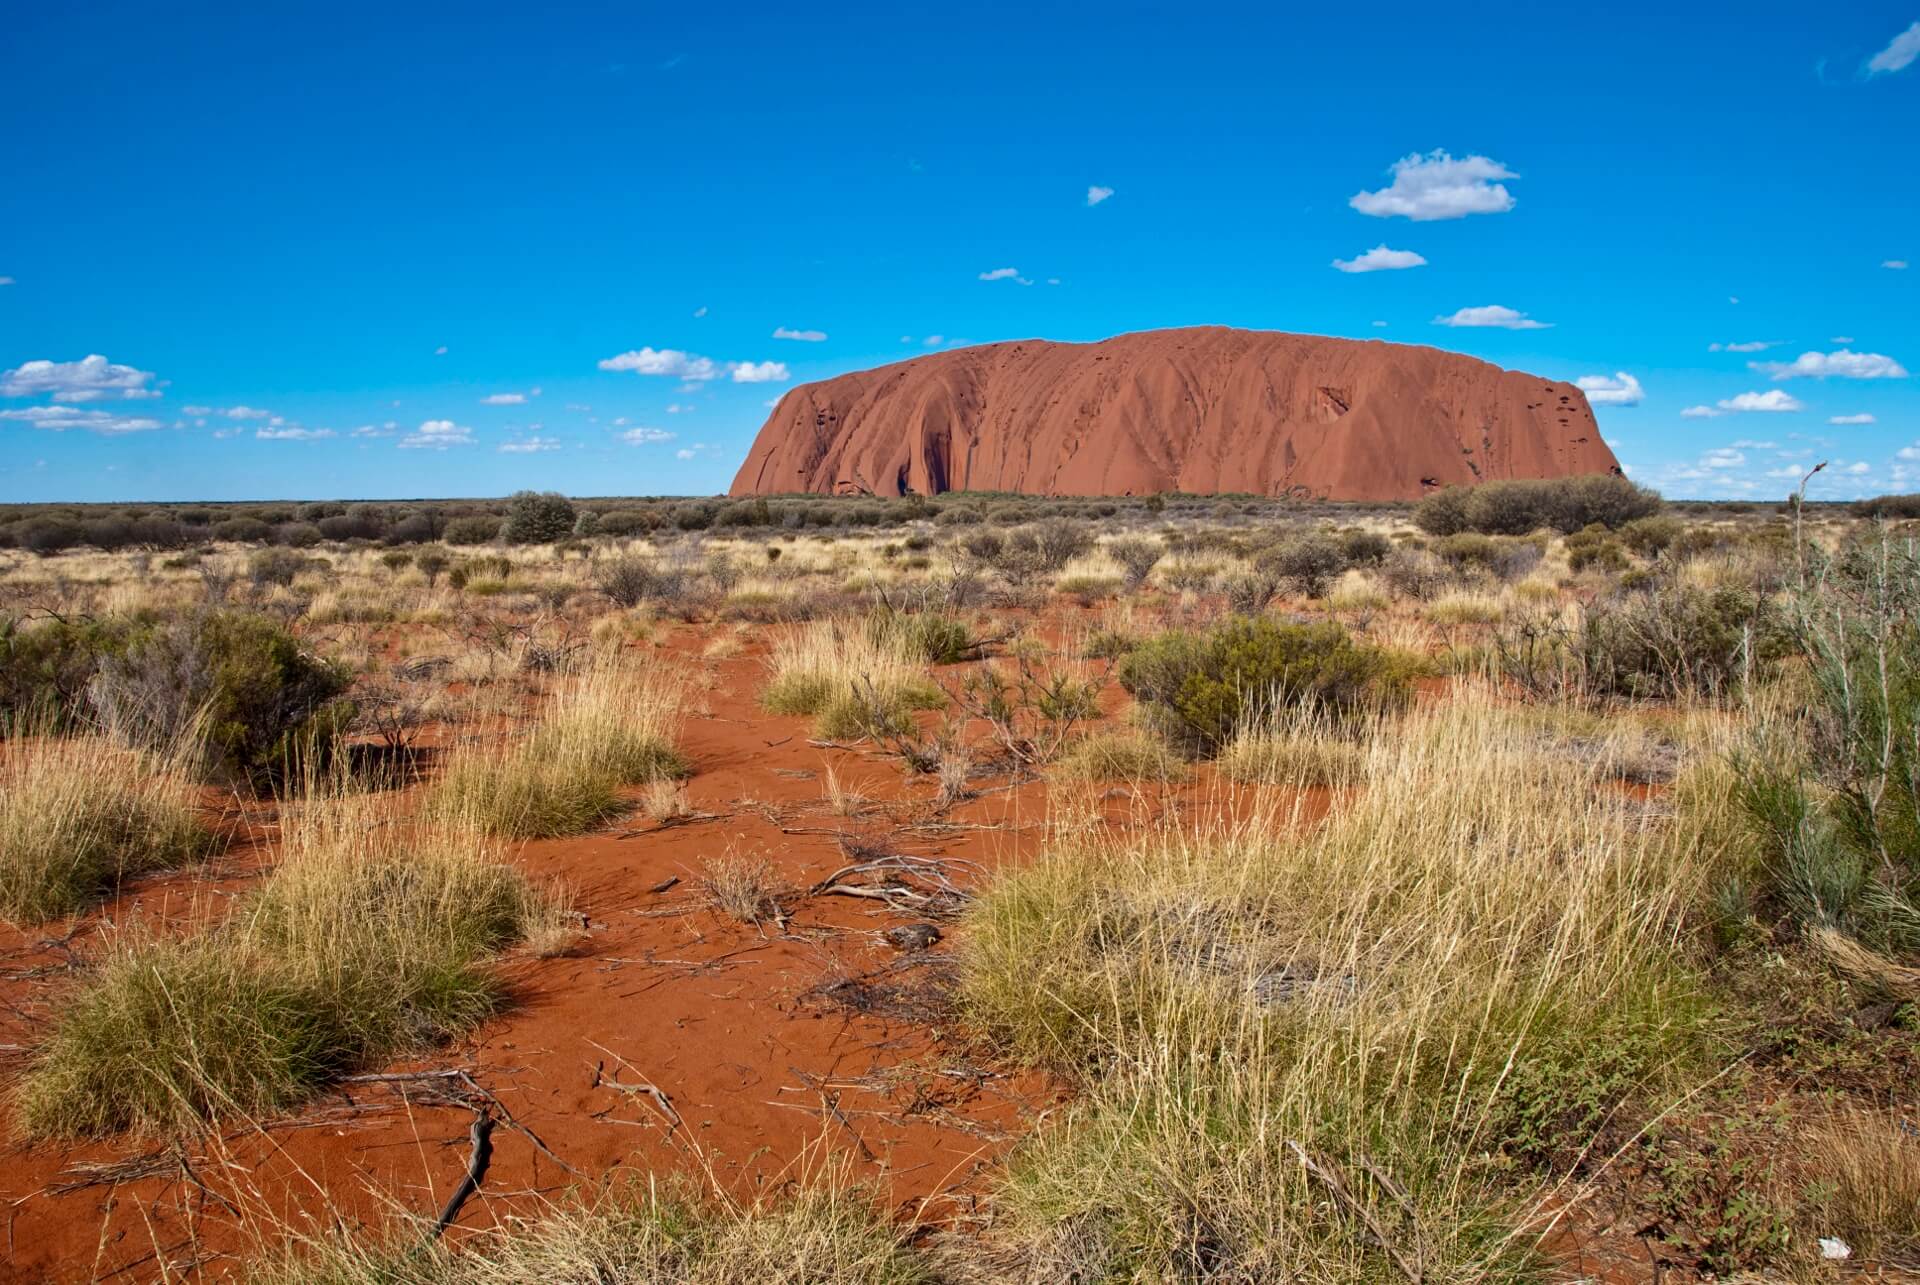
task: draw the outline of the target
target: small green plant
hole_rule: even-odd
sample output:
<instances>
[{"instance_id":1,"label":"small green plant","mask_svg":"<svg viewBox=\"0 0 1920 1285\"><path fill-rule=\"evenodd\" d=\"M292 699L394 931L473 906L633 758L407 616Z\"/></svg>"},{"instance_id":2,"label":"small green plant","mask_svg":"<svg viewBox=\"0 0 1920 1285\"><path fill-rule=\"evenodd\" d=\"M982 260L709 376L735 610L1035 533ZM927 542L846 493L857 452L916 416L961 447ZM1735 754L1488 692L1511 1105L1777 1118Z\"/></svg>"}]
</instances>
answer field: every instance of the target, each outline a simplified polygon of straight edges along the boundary
<instances>
[{"instance_id":1,"label":"small green plant","mask_svg":"<svg viewBox=\"0 0 1920 1285\"><path fill-rule=\"evenodd\" d=\"M1297 705L1339 716L1404 705L1411 695L1411 677L1405 665L1385 651L1353 642L1344 629L1333 623L1289 624L1260 617L1232 620L1205 634L1177 632L1162 635L1129 654L1118 667L1119 682L1139 701L1148 724L1182 753L1201 758L1215 755L1241 727Z\"/></svg>"}]
</instances>

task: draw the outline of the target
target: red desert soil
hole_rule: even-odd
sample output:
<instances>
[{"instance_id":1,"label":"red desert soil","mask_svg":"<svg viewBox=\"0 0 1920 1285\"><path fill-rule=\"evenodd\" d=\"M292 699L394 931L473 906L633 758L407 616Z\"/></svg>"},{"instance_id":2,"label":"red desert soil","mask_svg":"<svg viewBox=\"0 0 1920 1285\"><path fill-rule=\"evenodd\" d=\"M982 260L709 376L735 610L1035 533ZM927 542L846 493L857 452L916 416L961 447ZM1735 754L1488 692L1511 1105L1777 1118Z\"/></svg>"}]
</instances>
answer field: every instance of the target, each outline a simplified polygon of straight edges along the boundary
<instances>
[{"instance_id":1,"label":"red desert soil","mask_svg":"<svg viewBox=\"0 0 1920 1285\"><path fill-rule=\"evenodd\" d=\"M514 1004L466 1043L387 1071L463 1069L551 1152L510 1128L496 1130L493 1166L459 1223L474 1227L579 1186L664 1171L706 1175L742 1196L787 1180L822 1145L849 1159L903 1219L924 1225L968 1218L1008 1145L1062 1098L1053 1084L985 1062L945 1020L938 982L952 971L951 939L922 954L903 954L883 940L884 929L913 921L848 896L794 899L785 927L740 925L707 908L698 889L703 863L730 853L765 856L787 888L802 890L847 863L835 832L865 834L911 854L972 859L982 872L1034 853L1048 805L1045 785L993 790L936 818L927 782L904 782L896 759L809 745L804 720L766 715L754 700L765 675L756 648L727 660L702 658L705 631L682 628L665 650L695 681L681 743L696 767L687 789L694 817L664 828L640 815L599 834L526 844L517 857L525 869L567 883L589 929L567 957L510 959ZM276 1225L309 1231L380 1222L397 1210L431 1218L463 1174L472 1110L447 1096L471 1092L462 1080L355 1083L291 1116L197 1140L119 1138L81 1146L19 1142L4 1104L0 1124L7 1136L0 1192L9 1219L0 1281L152 1279L164 1271L223 1280ZM272 805L245 805L263 837L207 872L148 879L67 929L0 930L0 1054L14 1078L80 955L97 948L112 925L215 919L271 860ZM1085 787L1114 825L1131 826L1232 805L1205 779L1159 795ZM839 816L823 801L823 769L832 763L841 784L873 799L863 816ZM673 1129L639 1083L658 1085L683 1123ZM1311 816L1325 815L1326 799L1306 799Z\"/></svg>"},{"instance_id":2,"label":"red desert soil","mask_svg":"<svg viewBox=\"0 0 1920 1285\"><path fill-rule=\"evenodd\" d=\"M794 388L776 405L731 487L734 496L798 493L930 494L962 490L1086 496L1226 492L1365 501L1411 500L1436 486L1620 471L1579 388L1429 347L1208 327L1138 332L1087 345L1036 340L980 345L921 357Z\"/></svg>"}]
</instances>

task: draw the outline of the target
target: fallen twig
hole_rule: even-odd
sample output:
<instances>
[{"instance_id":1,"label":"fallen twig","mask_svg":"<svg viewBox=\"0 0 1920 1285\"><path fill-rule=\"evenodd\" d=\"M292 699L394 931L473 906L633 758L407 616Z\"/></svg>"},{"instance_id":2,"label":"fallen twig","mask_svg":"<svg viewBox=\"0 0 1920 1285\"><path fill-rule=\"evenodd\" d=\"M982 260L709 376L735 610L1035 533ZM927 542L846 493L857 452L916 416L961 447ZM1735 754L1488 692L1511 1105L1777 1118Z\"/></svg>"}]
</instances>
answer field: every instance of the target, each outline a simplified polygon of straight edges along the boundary
<instances>
[{"instance_id":1,"label":"fallen twig","mask_svg":"<svg viewBox=\"0 0 1920 1285\"><path fill-rule=\"evenodd\" d=\"M483 1108L476 1108L473 1122L469 1129L470 1153L467 1168L461 1182L443 1207L429 1235L429 1239L438 1238L456 1218L464 1204L478 1189L489 1167L493 1150L491 1137L495 1124L492 1114Z\"/></svg>"}]
</instances>

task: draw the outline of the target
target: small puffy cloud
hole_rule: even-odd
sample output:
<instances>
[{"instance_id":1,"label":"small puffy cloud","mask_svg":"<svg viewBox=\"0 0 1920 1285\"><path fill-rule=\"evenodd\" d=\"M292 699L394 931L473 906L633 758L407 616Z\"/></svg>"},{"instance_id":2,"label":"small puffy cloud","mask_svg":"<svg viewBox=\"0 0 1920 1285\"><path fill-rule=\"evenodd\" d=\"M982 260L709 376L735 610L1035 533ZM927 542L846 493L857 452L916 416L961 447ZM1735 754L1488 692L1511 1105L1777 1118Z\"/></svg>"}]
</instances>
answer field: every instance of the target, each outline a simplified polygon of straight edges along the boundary
<instances>
[{"instance_id":1,"label":"small puffy cloud","mask_svg":"<svg viewBox=\"0 0 1920 1285\"><path fill-rule=\"evenodd\" d=\"M1869 413L1857 413L1859 414L1838 415L1828 418L1828 424L1838 426L1869 425L1877 422L1876 417Z\"/></svg>"},{"instance_id":2,"label":"small puffy cloud","mask_svg":"<svg viewBox=\"0 0 1920 1285\"><path fill-rule=\"evenodd\" d=\"M644 445L672 440L676 435L669 431L648 427L636 427L627 430L621 434L621 439L632 445Z\"/></svg>"},{"instance_id":3,"label":"small puffy cloud","mask_svg":"<svg viewBox=\"0 0 1920 1285\"><path fill-rule=\"evenodd\" d=\"M1461 308L1452 315L1434 318L1433 324L1461 328L1501 328L1515 330L1532 330L1548 328L1552 325L1532 319L1522 312L1500 305Z\"/></svg>"},{"instance_id":4,"label":"small puffy cloud","mask_svg":"<svg viewBox=\"0 0 1920 1285\"><path fill-rule=\"evenodd\" d=\"M1589 402L1594 404L1631 406L1639 404L1643 399L1643 388L1637 378L1623 370L1613 376L1597 375L1581 376L1575 385L1587 394Z\"/></svg>"},{"instance_id":5,"label":"small puffy cloud","mask_svg":"<svg viewBox=\"0 0 1920 1285\"><path fill-rule=\"evenodd\" d=\"M1838 466L1838 471L1851 475L1863 475L1871 472L1871 466L1863 461L1855 461Z\"/></svg>"},{"instance_id":6,"label":"small puffy cloud","mask_svg":"<svg viewBox=\"0 0 1920 1285\"><path fill-rule=\"evenodd\" d=\"M445 345L440 345L435 350L434 355L439 356L447 354L449 348Z\"/></svg>"},{"instance_id":7,"label":"small puffy cloud","mask_svg":"<svg viewBox=\"0 0 1920 1285\"><path fill-rule=\"evenodd\" d=\"M1349 205L1361 213L1377 217L1404 217L1417 221L1447 220L1478 214L1502 213L1511 210L1516 202L1500 180L1520 177L1495 160L1477 154L1456 160L1447 151L1437 149L1423 156L1416 153L1403 158L1392 165L1393 184L1377 191L1363 191L1350 198Z\"/></svg>"},{"instance_id":8,"label":"small puffy cloud","mask_svg":"<svg viewBox=\"0 0 1920 1285\"><path fill-rule=\"evenodd\" d=\"M697 452L691 448L678 448L675 453L676 459L684 461L691 460L697 457Z\"/></svg>"},{"instance_id":9,"label":"small puffy cloud","mask_svg":"<svg viewBox=\"0 0 1920 1285\"><path fill-rule=\"evenodd\" d=\"M807 342L822 342L828 338L826 332L815 329L799 330L782 326L776 328L772 335L773 339Z\"/></svg>"},{"instance_id":10,"label":"small puffy cloud","mask_svg":"<svg viewBox=\"0 0 1920 1285\"><path fill-rule=\"evenodd\" d=\"M785 363L774 361L744 362L728 363L733 382L743 383L784 382L790 378L790 372Z\"/></svg>"},{"instance_id":11,"label":"small puffy cloud","mask_svg":"<svg viewBox=\"0 0 1920 1285\"><path fill-rule=\"evenodd\" d=\"M1909 267L1908 261L1900 259L1889 259L1884 261L1881 265L1883 269L1894 270L1898 271L1905 270Z\"/></svg>"},{"instance_id":12,"label":"small puffy cloud","mask_svg":"<svg viewBox=\"0 0 1920 1285\"><path fill-rule=\"evenodd\" d=\"M1374 320L1370 324L1376 328L1385 328L1390 324L1384 320Z\"/></svg>"},{"instance_id":13,"label":"small puffy cloud","mask_svg":"<svg viewBox=\"0 0 1920 1285\"><path fill-rule=\"evenodd\" d=\"M1680 412L1681 418L1700 419L1719 417L1723 412L1711 406L1705 405L1695 405L1684 409Z\"/></svg>"},{"instance_id":14,"label":"small puffy cloud","mask_svg":"<svg viewBox=\"0 0 1920 1285\"><path fill-rule=\"evenodd\" d=\"M1723 469L1736 468L1745 464L1746 460L1744 453L1731 447L1713 449L1703 453L1699 460L1699 466L1708 469Z\"/></svg>"},{"instance_id":15,"label":"small puffy cloud","mask_svg":"<svg viewBox=\"0 0 1920 1285\"><path fill-rule=\"evenodd\" d=\"M703 318L707 315L709 310L707 306L703 305L694 310L692 316L697 319Z\"/></svg>"},{"instance_id":16,"label":"small puffy cloud","mask_svg":"<svg viewBox=\"0 0 1920 1285\"><path fill-rule=\"evenodd\" d=\"M1748 342L1714 343L1709 345L1709 352L1750 353L1763 351L1778 345L1781 341L1746 341Z\"/></svg>"},{"instance_id":17,"label":"small puffy cloud","mask_svg":"<svg viewBox=\"0 0 1920 1285\"><path fill-rule=\"evenodd\" d=\"M10 276L0 276L0 287L11 286L17 284L16 279Z\"/></svg>"},{"instance_id":18,"label":"small puffy cloud","mask_svg":"<svg viewBox=\"0 0 1920 1285\"><path fill-rule=\"evenodd\" d=\"M1721 400L1716 404L1720 410L1731 412L1769 412L1773 413L1794 412L1804 409L1804 404L1782 390L1775 389L1764 392L1744 392L1731 398Z\"/></svg>"},{"instance_id":19,"label":"small puffy cloud","mask_svg":"<svg viewBox=\"0 0 1920 1285\"><path fill-rule=\"evenodd\" d=\"M1091 207L1096 206L1110 198L1114 195L1114 188L1097 185L1089 185L1086 194L1086 206Z\"/></svg>"},{"instance_id":20,"label":"small puffy cloud","mask_svg":"<svg viewBox=\"0 0 1920 1285\"><path fill-rule=\"evenodd\" d=\"M255 438L263 440L291 440L298 441L327 439L337 436L334 430L325 428L317 429L310 429L297 426L267 426L256 429Z\"/></svg>"},{"instance_id":21,"label":"small puffy cloud","mask_svg":"<svg viewBox=\"0 0 1920 1285\"><path fill-rule=\"evenodd\" d=\"M1335 259L1331 265L1344 273L1364 273L1387 270L1402 270L1425 266L1428 262L1420 254L1411 251L1391 249L1383 243L1350 260Z\"/></svg>"},{"instance_id":22,"label":"small puffy cloud","mask_svg":"<svg viewBox=\"0 0 1920 1285\"><path fill-rule=\"evenodd\" d=\"M94 409L81 409L68 405L52 405L0 410L0 420L22 422L34 427L58 432L77 429L111 436L158 429L163 425L156 419Z\"/></svg>"},{"instance_id":23,"label":"small puffy cloud","mask_svg":"<svg viewBox=\"0 0 1920 1285\"><path fill-rule=\"evenodd\" d=\"M556 450L561 449L561 443L555 439L535 435L527 438L503 443L497 448L500 453L524 454Z\"/></svg>"},{"instance_id":24,"label":"small puffy cloud","mask_svg":"<svg viewBox=\"0 0 1920 1285\"><path fill-rule=\"evenodd\" d=\"M926 337L923 341L923 346L930 348L939 346L945 342L945 336L938 334L933 334Z\"/></svg>"},{"instance_id":25,"label":"small puffy cloud","mask_svg":"<svg viewBox=\"0 0 1920 1285\"><path fill-rule=\"evenodd\" d=\"M1802 377L1825 378L1832 377L1858 379L1905 378L1908 372L1894 359L1879 353L1860 353L1842 349L1831 353L1805 352L1792 363L1750 362L1749 367L1758 372L1768 374L1776 381Z\"/></svg>"},{"instance_id":26,"label":"small puffy cloud","mask_svg":"<svg viewBox=\"0 0 1920 1285\"><path fill-rule=\"evenodd\" d=\"M1830 342L1843 347L1850 345L1856 340L1852 337L1848 336L1834 336L1830 338Z\"/></svg>"},{"instance_id":27,"label":"small puffy cloud","mask_svg":"<svg viewBox=\"0 0 1920 1285\"><path fill-rule=\"evenodd\" d=\"M241 405L231 407L211 409L212 414L232 420L242 421L255 420L270 420L274 418L274 413L266 409Z\"/></svg>"},{"instance_id":28,"label":"small puffy cloud","mask_svg":"<svg viewBox=\"0 0 1920 1285\"><path fill-rule=\"evenodd\" d=\"M358 426L350 431L349 436L355 438L369 438L393 436L397 430L398 425L391 421L377 427L371 424Z\"/></svg>"},{"instance_id":29,"label":"small puffy cloud","mask_svg":"<svg viewBox=\"0 0 1920 1285\"><path fill-rule=\"evenodd\" d=\"M0 397L30 397L50 395L56 402L77 402L116 399L140 399L160 396L158 391L149 386L156 376L130 366L114 363L102 355L91 354L78 361L66 362L32 360L10 370L0 371Z\"/></svg>"},{"instance_id":30,"label":"small puffy cloud","mask_svg":"<svg viewBox=\"0 0 1920 1285\"><path fill-rule=\"evenodd\" d=\"M527 400L526 394L516 393L501 393L490 395L481 399L481 405L517 405L524 404Z\"/></svg>"},{"instance_id":31,"label":"small puffy cloud","mask_svg":"<svg viewBox=\"0 0 1920 1285\"><path fill-rule=\"evenodd\" d=\"M1893 37L1889 44L1873 56L1866 64L1867 75L1889 74L1903 70L1920 57L1920 21L1916 21L1913 25Z\"/></svg>"},{"instance_id":32,"label":"small puffy cloud","mask_svg":"<svg viewBox=\"0 0 1920 1285\"><path fill-rule=\"evenodd\" d=\"M1920 461L1920 441L1902 448L1896 452L1896 457L1902 460L1911 461Z\"/></svg>"},{"instance_id":33,"label":"small puffy cloud","mask_svg":"<svg viewBox=\"0 0 1920 1285\"><path fill-rule=\"evenodd\" d=\"M472 430L451 420L424 420L416 430L399 440L398 446L403 449L428 449L443 450L453 446L474 445Z\"/></svg>"},{"instance_id":34,"label":"small puffy cloud","mask_svg":"<svg viewBox=\"0 0 1920 1285\"><path fill-rule=\"evenodd\" d=\"M993 281L1007 279L1019 279L1019 269L1011 267L1006 267L984 271L978 274L978 279L982 281Z\"/></svg>"},{"instance_id":35,"label":"small puffy cloud","mask_svg":"<svg viewBox=\"0 0 1920 1285\"><path fill-rule=\"evenodd\" d=\"M678 350L644 347L598 361L598 368L605 371L634 373L642 375L672 377L698 382L716 379L723 373L719 364L708 358Z\"/></svg>"}]
</instances>

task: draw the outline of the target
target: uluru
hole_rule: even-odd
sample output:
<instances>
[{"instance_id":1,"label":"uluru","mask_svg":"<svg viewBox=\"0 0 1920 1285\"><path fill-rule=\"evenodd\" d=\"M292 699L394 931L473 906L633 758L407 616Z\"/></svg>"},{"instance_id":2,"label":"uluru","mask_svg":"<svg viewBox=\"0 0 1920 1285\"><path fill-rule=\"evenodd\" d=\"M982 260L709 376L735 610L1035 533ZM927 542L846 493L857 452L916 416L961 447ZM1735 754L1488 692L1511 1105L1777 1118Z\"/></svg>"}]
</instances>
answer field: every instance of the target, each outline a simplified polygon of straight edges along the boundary
<instances>
[{"instance_id":1,"label":"uluru","mask_svg":"<svg viewBox=\"0 0 1920 1285\"><path fill-rule=\"evenodd\" d=\"M798 493L932 494L959 490L1061 495L1243 493L1370 501L1409 500L1437 487L1490 480L1620 472L1580 388L1431 347L1217 327L1134 332L1090 344L1024 340L953 349L796 387L778 401L731 486L734 496Z\"/></svg>"}]
</instances>

